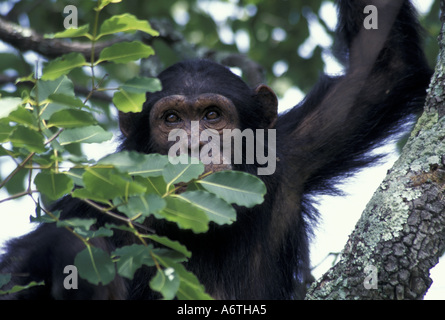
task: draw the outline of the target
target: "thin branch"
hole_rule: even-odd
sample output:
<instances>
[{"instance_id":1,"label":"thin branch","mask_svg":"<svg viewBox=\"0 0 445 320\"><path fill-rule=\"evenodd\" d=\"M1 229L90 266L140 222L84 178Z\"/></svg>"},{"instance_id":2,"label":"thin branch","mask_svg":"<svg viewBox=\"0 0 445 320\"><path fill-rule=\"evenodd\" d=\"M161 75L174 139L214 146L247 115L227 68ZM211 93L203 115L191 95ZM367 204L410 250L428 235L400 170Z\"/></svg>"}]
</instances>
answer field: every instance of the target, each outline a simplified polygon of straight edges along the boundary
<instances>
[{"instance_id":1,"label":"thin branch","mask_svg":"<svg viewBox=\"0 0 445 320\"><path fill-rule=\"evenodd\" d=\"M46 39L40 34L29 28L26 28L14 23L7 21L4 17L0 17L0 40L12 45L22 52L29 50L31 50L49 58L53 58L73 52L77 52L83 54L88 61L91 57L91 43L89 42L72 41L70 42L59 39ZM126 39L120 38L107 41L99 42L95 44L96 50L95 58L98 58L100 51L105 48L115 43L124 41Z\"/></svg>"},{"instance_id":2,"label":"thin branch","mask_svg":"<svg viewBox=\"0 0 445 320\"><path fill-rule=\"evenodd\" d=\"M17 172L24 168L24 167L32 158L35 154L35 152L32 152L27 156L25 160L24 160L5 178L5 180L0 183L0 189L4 187L9 181L12 177L14 177Z\"/></svg>"},{"instance_id":3,"label":"thin branch","mask_svg":"<svg viewBox=\"0 0 445 320\"><path fill-rule=\"evenodd\" d=\"M98 205L94 202L90 200L86 199L82 199L82 201L83 201L91 206L97 210L116 219L120 220L126 223L143 229L151 233L155 233L155 231L154 230L132 220L133 219L126 218L115 213L106 208L104 208Z\"/></svg>"},{"instance_id":4,"label":"thin branch","mask_svg":"<svg viewBox=\"0 0 445 320\"><path fill-rule=\"evenodd\" d=\"M17 199L24 196L28 195L32 195L32 193L37 193L40 191L36 190L26 190L28 191L24 191L11 196L7 198L2 199L0 200L0 204L4 202L6 202L12 200Z\"/></svg>"}]
</instances>

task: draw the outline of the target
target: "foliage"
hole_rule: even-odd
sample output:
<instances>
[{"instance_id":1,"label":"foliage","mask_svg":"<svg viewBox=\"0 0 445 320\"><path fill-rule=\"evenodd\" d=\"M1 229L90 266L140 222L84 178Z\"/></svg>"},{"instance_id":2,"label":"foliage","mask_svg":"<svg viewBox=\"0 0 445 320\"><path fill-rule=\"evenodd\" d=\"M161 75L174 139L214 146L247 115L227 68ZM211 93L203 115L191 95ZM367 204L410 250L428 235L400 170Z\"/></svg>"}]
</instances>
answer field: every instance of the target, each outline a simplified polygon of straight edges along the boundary
<instances>
[{"instance_id":1,"label":"foliage","mask_svg":"<svg viewBox=\"0 0 445 320\"><path fill-rule=\"evenodd\" d=\"M90 62L80 53L69 53L46 63L41 76L36 75L19 79L19 83L32 82L32 87L24 88L13 96L0 97L0 156L13 158L18 165L0 184L0 188L7 188L9 183L17 177L27 177L27 187L1 202L29 195L36 202L36 216L30 220L40 223L52 223L71 232L84 243L85 247L76 257L74 261L80 276L93 284L107 285L118 275L131 280L139 267L148 266L157 268L157 274L150 282L150 287L161 293L164 298L210 299L195 276L185 269L181 263L191 257L191 253L182 244L157 235L144 226L144 220L150 216L176 223L180 228L189 229L196 233L206 232L211 222L218 224L232 224L236 219L236 213L231 204L251 207L262 202L266 190L260 179L242 172L220 172L213 174L204 174L204 164L191 164L190 160L173 165L166 156L124 151L107 156L95 162L76 152L78 144L99 143L111 139L113 135L96 120L97 106L90 100L94 92L114 92L112 101L121 112L140 112L147 92L153 92L161 89L159 81L153 78L135 76L114 87L104 86L103 78L97 78L98 69L108 64L129 64L152 55L155 50L139 41L119 42L103 49L95 61L94 56L95 45L102 37L121 32L125 33L139 31L154 36L158 34L147 21L143 21L130 14L115 15L101 22L99 18L103 10L107 9L111 1L102 0L96 5L92 28L88 24L46 36L53 39L82 37L91 42L92 52ZM98 218L82 219L78 218L60 219L60 212L52 212L41 206L36 193L51 201L68 194L89 204L103 214L114 218L116 222L95 227ZM135 244L121 247L109 253L93 245L95 238L112 236L115 230L129 232L137 240ZM75 95L76 71L90 69L91 90L83 101ZM14 287L8 292L13 292L40 284L32 283L24 287ZM0 275L0 287L10 279L9 275ZM178 188L188 184L187 191L177 194Z\"/></svg>"},{"instance_id":2,"label":"foliage","mask_svg":"<svg viewBox=\"0 0 445 320\"><path fill-rule=\"evenodd\" d=\"M259 0L176 0L153 1L133 0L114 4L103 9L99 18L100 23L112 16L129 13L142 20L161 21L168 19L172 24L171 30L165 30L167 35L154 39L151 43L157 53L155 65L157 71L179 60L196 57L203 48L210 48L212 52L242 52L261 65L266 71L268 83L281 97L292 85L306 92L313 86L324 67L329 56L333 54L331 47L336 19L333 0L292 1L284 0L273 1ZM67 0L43 0L38 2L31 0L20 0L7 15L9 20L19 22L29 20L30 26L39 33L51 33L61 28L61 20L53 17L61 17L64 7L73 3ZM433 67L437 57L437 42L435 36L440 28L437 17L439 10L439 1L435 0L429 13L422 18L422 23L427 32L427 54ZM138 74L139 66L130 63L123 65L103 66L111 78L103 80L105 86L112 78L124 82ZM12 64L21 76L27 75L33 68L34 60L30 65L26 60L15 54L3 54L0 60L0 70L7 70ZM79 25L85 25L94 19L93 1L81 1L75 5L79 8ZM87 81L88 76L79 68L72 76L76 83L81 84ZM187 48L177 40L183 35L193 48ZM108 116L109 112L106 104L102 106ZM104 36L101 40L107 39L110 34ZM175 31L181 32L179 36Z\"/></svg>"}]
</instances>

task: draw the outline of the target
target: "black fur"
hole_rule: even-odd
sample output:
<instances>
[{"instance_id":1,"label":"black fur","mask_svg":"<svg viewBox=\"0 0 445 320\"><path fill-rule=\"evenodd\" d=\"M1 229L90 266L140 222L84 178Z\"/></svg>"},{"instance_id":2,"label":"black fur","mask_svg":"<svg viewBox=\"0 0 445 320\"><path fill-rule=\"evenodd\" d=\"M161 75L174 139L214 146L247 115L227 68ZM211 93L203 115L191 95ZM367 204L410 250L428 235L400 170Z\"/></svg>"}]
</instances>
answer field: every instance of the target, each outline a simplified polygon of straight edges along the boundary
<instances>
[{"instance_id":1,"label":"black fur","mask_svg":"<svg viewBox=\"0 0 445 320\"><path fill-rule=\"evenodd\" d=\"M302 103L279 117L277 124L277 172L271 176L259 176L266 184L268 192L264 204L251 209L237 208L238 218L234 225L219 227L212 225L209 233L198 235L179 230L175 225L157 221L149 221L157 232L183 242L194 253L186 268L195 273L211 294L221 299L289 299L302 297L307 283L311 281L308 243L317 215L309 199L316 194L338 194L335 184L359 169L375 162L377 158L366 153L400 130L409 115L420 111L431 74L421 49L420 28L409 1L404 1L385 44L371 68L367 69L366 61L354 60L354 41L359 38L363 16L364 1L341 0L339 4L339 24L337 32L343 46L336 48L340 58L347 63L346 75L337 77L322 76L319 82ZM5 298L54 298L63 299L112 298L149 299L159 297L148 289L147 283L154 274L149 268L141 269L132 282L118 278L107 287L95 287L83 282L77 292L62 290L63 266L72 263L75 255L81 248L80 242L67 232L52 225L43 225L30 234L9 243L0 267L1 273L14 272L14 283L26 283L32 280L45 280L46 286L33 288ZM164 91L148 95L143 112L130 118L134 129L122 144L121 149L150 153L155 151L149 135L148 118L149 110L159 98L172 94L219 93L231 99L237 107L242 128L259 128L265 120L266 115L254 97L254 91L224 67L208 61L190 61L174 65L160 74ZM94 209L74 199L64 198L51 209L63 209L63 217L100 217L99 225L108 219L96 214ZM135 240L118 233L112 239L97 239L97 245L109 251ZM255 165L238 165L235 169L255 173ZM363 41L362 52L372 52L376 44ZM387 21L383 18L379 23L384 25ZM398 4L392 0L387 3Z\"/></svg>"}]
</instances>

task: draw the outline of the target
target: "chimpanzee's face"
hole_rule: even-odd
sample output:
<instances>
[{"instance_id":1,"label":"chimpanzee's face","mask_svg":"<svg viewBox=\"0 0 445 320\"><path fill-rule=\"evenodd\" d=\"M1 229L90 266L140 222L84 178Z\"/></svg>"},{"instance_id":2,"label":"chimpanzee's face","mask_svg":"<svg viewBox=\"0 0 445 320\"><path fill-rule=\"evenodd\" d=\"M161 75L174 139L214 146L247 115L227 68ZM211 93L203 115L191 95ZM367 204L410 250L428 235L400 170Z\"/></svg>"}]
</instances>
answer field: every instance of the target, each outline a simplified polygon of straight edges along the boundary
<instances>
[{"instance_id":1,"label":"chimpanzee's face","mask_svg":"<svg viewBox=\"0 0 445 320\"><path fill-rule=\"evenodd\" d=\"M154 104L150 112L150 135L154 144L155 149L162 154L177 155L180 153L186 153L191 156L199 156L199 159L206 164L206 171L218 171L231 168L230 163L230 159L223 159L224 155L223 149L224 145L223 136L224 130L230 130L239 128L239 119L236 107L231 100L219 94L210 93L206 93L195 96L179 95L174 95L163 97ZM203 161L202 157L213 157L212 161Z\"/></svg>"},{"instance_id":2,"label":"chimpanzee's face","mask_svg":"<svg viewBox=\"0 0 445 320\"><path fill-rule=\"evenodd\" d=\"M259 129L270 129L274 127L277 119L277 98L273 91L265 85L259 85L256 89L252 89L239 77L223 66L206 61L195 63L179 63L167 69L159 75L162 85L162 91L147 94L147 99L142 112L137 114L120 114L120 127L126 138L125 147L147 153L153 152L171 156L187 154L193 158L197 158L206 165L206 172L233 169L232 164L254 164L249 160L245 160L247 156L254 157L250 154L257 142L253 131ZM247 134L250 139L244 139L242 134ZM248 145L250 153L244 152Z\"/></svg>"}]
</instances>

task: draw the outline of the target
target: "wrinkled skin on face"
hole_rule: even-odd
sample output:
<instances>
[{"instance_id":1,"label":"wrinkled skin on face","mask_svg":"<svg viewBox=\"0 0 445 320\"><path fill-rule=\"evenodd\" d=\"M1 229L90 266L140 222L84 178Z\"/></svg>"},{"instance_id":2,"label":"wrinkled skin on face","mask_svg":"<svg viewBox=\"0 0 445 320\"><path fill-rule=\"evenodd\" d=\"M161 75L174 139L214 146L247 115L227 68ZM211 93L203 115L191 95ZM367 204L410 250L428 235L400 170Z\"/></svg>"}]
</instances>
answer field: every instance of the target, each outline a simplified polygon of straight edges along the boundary
<instances>
[{"instance_id":1,"label":"wrinkled skin on face","mask_svg":"<svg viewBox=\"0 0 445 320\"><path fill-rule=\"evenodd\" d=\"M169 134L173 133L177 130L183 130L187 135L187 139L180 141L188 154L192 155L192 148L198 147L197 152L201 153L203 147L207 144L212 142L212 138L207 140L200 138L204 129L219 136L219 140L215 144L220 147L219 159L211 163L206 164L205 172L226 170L231 169L230 158L223 162L223 129L235 129L239 127L239 121L237 112L235 107L231 100L219 94L208 93L196 96L174 95L165 97L156 102L150 113L150 126L151 130L150 135L155 138L155 148L162 154L168 154L170 148L179 141L169 141ZM192 130L192 121L199 122L199 131ZM200 141L196 146L192 145L192 141Z\"/></svg>"}]
</instances>

